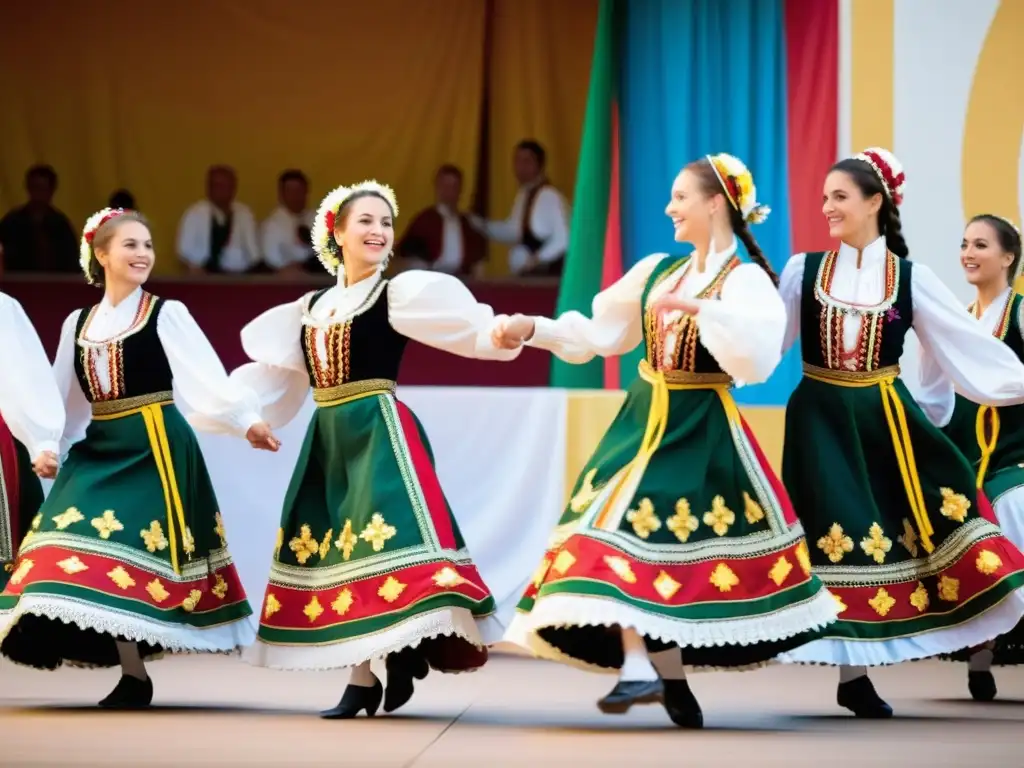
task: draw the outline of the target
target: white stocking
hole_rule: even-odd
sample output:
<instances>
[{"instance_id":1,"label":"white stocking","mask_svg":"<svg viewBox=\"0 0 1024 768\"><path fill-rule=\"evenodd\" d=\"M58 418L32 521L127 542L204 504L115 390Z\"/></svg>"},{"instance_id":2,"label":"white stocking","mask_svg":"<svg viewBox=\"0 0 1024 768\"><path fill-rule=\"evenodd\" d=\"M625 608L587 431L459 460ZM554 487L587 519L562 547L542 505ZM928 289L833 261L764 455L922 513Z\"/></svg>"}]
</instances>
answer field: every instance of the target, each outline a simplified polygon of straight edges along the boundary
<instances>
[{"instance_id":1,"label":"white stocking","mask_svg":"<svg viewBox=\"0 0 1024 768\"><path fill-rule=\"evenodd\" d=\"M621 632L623 646L624 660L620 673L620 681L626 682L653 681L658 679L658 675L648 656L643 638L633 628L623 628Z\"/></svg>"}]
</instances>

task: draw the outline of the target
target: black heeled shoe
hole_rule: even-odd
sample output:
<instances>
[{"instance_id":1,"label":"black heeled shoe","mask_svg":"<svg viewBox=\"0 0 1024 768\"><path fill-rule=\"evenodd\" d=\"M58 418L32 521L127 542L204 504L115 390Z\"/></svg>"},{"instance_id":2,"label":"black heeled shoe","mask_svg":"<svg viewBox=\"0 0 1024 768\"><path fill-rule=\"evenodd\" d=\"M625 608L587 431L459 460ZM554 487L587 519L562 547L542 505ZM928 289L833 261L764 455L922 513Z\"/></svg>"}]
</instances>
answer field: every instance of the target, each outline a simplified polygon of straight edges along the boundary
<instances>
[{"instance_id":1,"label":"black heeled shoe","mask_svg":"<svg viewBox=\"0 0 1024 768\"><path fill-rule=\"evenodd\" d=\"M151 679L141 680L136 677L123 674L113 691L97 704L100 708L126 710L147 708L151 705L153 694L153 684Z\"/></svg>"},{"instance_id":2,"label":"black heeled shoe","mask_svg":"<svg viewBox=\"0 0 1024 768\"><path fill-rule=\"evenodd\" d=\"M984 702L991 702L996 698L997 692L997 688L993 673L990 671L969 671L968 676L968 687L972 697L975 701Z\"/></svg>"},{"instance_id":3,"label":"black heeled shoe","mask_svg":"<svg viewBox=\"0 0 1024 768\"><path fill-rule=\"evenodd\" d=\"M696 698L689 687L687 680L663 680L664 692L664 706L672 722L681 728L694 729L702 729L704 724L702 711Z\"/></svg>"},{"instance_id":4,"label":"black heeled shoe","mask_svg":"<svg viewBox=\"0 0 1024 768\"><path fill-rule=\"evenodd\" d=\"M374 717L381 703L384 694L383 687L379 679L375 678L373 687L359 686L348 684L340 701L336 706L320 713L322 719L351 719L356 717L360 712L365 710L367 717Z\"/></svg>"},{"instance_id":5,"label":"black heeled shoe","mask_svg":"<svg viewBox=\"0 0 1024 768\"><path fill-rule=\"evenodd\" d=\"M407 648L397 653L388 655L385 660L385 665L387 673L387 686L385 691L383 708L386 713L391 713L403 706L410 700L414 692L414 680L423 680L429 672L429 666L425 657L415 649Z\"/></svg>"},{"instance_id":6,"label":"black heeled shoe","mask_svg":"<svg viewBox=\"0 0 1024 768\"><path fill-rule=\"evenodd\" d=\"M632 706L640 704L663 703L664 699L664 686L661 679L650 681L618 681L612 690L604 697L598 701L597 706L602 713L609 714L626 714Z\"/></svg>"},{"instance_id":7,"label":"black heeled shoe","mask_svg":"<svg viewBox=\"0 0 1024 768\"><path fill-rule=\"evenodd\" d=\"M893 716L892 707L883 700L877 693L870 679L865 675L851 681L839 684L837 691L837 704L851 711L856 717L864 719L887 719Z\"/></svg>"}]
</instances>

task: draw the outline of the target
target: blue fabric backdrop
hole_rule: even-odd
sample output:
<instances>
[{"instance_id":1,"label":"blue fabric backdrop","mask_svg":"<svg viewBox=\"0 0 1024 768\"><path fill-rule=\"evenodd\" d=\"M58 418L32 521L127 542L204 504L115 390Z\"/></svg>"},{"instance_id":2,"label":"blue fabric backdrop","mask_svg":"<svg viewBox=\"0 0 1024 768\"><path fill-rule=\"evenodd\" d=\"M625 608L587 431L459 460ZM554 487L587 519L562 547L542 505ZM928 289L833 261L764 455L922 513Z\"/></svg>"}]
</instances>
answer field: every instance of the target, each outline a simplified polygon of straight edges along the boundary
<instances>
[{"instance_id":1,"label":"blue fabric backdrop","mask_svg":"<svg viewBox=\"0 0 1024 768\"><path fill-rule=\"evenodd\" d=\"M759 199L773 208L767 221L751 229L775 269L780 272L791 253L788 187L786 68L783 0L645 0L626 3L626 22L623 32L620 92L622 167L623 262L626 269L651 252L685 253L689 247L674 242L671 225L664 212L675 175L687 162L704 155L723 151L740 157L753 172ZM799 376L799 358L791 351L767 383L737 390L737 400L746 404L784 405ZM632 380L638 355L623 361L623 385Z\"/></svg>"}]
</instances>

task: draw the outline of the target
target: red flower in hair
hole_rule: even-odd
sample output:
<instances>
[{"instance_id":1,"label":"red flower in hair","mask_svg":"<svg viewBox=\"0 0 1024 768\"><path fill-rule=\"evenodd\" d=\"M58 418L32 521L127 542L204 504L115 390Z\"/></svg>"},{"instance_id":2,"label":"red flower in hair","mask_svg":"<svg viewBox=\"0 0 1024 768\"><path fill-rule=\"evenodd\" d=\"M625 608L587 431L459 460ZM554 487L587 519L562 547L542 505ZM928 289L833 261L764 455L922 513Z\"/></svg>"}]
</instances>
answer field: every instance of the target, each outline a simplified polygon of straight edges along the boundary
<instances>
[{"instance_id":1,"label":"red flower in hair","mask_svg":"<svg viewBox=\"0 0 1024 768\"><path fill-rule=\"evenodd\" d=\"M906 178L905 173L901 170L898 174L894 174L892 167L889 164L880 154L870 150L866 150L863 154L869 157L879 171L892 199L893 203L897 206L901 204L903 199L902 188Z\"/></svg>"},{"instance_id":2,"label":"red flower in hair","mask_svg":"<svg viewBox=\"0 0 1024 768\"><path fill-rule=\"evenodd\" d=\"M332 211L328 211L325 217L325 221L328 232L333 232L335 225L336 214Z\"/></svg>"},{"instance_id":3,"label":"red flower in hair","mask_svg":"<svg viewBox=\"0 0 1024 768\"><path fill-rule=\"evenodd\" d=\"M111 211L100 220L93 229L84 234L84 238L91 247L95 234L105 223L125 213L125 209L116 209Z\"/></svg>"}]
</instances>

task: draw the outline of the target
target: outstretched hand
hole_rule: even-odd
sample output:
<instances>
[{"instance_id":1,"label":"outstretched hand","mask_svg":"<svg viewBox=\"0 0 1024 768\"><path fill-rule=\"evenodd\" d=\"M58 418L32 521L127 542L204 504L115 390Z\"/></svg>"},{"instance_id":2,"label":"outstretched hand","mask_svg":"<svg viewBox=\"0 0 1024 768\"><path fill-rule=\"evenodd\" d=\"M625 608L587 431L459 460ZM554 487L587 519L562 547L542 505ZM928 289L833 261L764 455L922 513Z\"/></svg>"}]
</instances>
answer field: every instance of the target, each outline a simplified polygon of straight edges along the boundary
<instances>
[{"instance_id":1,"label":"outstretched hand","mask_svg":"<svg viewBox=\"0 0 1024 768\"><path fill-rule=\"evenodd\" d=\"M522 346L525 341L532 337L535 329L535 324L532 318L520 314L516 314L498 322L492 330L491 335L491 340L495 347L503 349L517 349Z\"/></svg>"},{"instance_id":2,"label":"outstretched hand","mask_svg":"<svg viewBox=\"0 0 1024 768\"><path fill-rule=\"evenodd\" d=\"M42 451L32 463L33 470L38 477L45 479L52 479L56 476L59 464L58 458L52 451Z\"/></svg>"},{"instance_id":3,"label":"outstretched hand","mask_svg":"<svg viewBox=\"0 0 1024 768\"><path fill-rule=\"evenodd\" d=\"M254 449L265 450L273 452L278 451L281 445L280 441L275 437L269 425L265 422L260 422L250 427L246 434L246 438Z\"/></svg>"}]
</instances>

